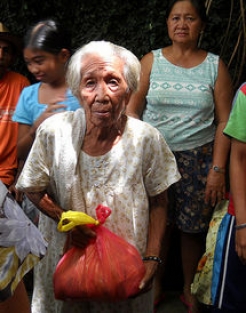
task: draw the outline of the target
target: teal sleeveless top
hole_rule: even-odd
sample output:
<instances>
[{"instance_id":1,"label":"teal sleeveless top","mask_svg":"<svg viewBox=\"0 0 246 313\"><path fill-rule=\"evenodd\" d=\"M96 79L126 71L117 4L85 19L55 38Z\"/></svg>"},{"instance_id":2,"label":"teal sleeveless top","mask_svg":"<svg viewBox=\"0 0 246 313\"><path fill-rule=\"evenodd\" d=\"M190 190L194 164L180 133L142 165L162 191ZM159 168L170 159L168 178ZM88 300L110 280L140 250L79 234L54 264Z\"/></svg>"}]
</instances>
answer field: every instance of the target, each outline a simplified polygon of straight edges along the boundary
<instances>
[{"instance_id":1,"label":"teal sleeveless top","mask_svg":"<svg viewBox=\"0 0 246 313\"><path fill-rule=\"evenodd\" d=\"M203 62L197 66L190 68L185 68L177 66L169 62L163 55L161 49L152 51L154 58L150 78L150 85L146 99L146 107L143 113L143 120L155 127L162 133L172 151L180 151L189 150L201 146L214 140L215 133L214 114L215 107L214 102L214 87L218 72L219 56L213 54L208 52L207 56Z\"/></svg>"}]
</instances>

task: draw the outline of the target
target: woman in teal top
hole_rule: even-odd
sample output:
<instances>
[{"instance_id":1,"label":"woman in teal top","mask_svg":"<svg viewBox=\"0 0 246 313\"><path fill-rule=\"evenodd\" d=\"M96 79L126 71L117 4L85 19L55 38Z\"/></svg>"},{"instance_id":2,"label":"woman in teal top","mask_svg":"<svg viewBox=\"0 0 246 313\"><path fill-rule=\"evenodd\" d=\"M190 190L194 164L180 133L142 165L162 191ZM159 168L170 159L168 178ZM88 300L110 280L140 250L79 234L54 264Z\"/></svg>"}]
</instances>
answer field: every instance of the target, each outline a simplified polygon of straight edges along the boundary
<instances>
[{"instance_id":1,"label":"woman in teal top","mask_svg":"<svg viewBox=\"0 0 246 313\"><path fill-rule=\"evenodd\" d=\"M205 237L214 205L225 196L225 170L230 144L229 140L222 133L228 119L233 94L231 80L226 66L218 56L199 48L197 44L200 33L204 31L206 20L206 10L201 0L171 0L167 9L167 24L169 36L172 42L170 46L152 51L144 56L141 61L142 67L142 74L139 92L132 97L127 110L128 114L142 119L159 129L175 155L182 178L170 191L173 205L169 210L170 214L170 224L175 223L180 231L181 237L181 251L184 282L183 292L181 299L191 312L197 312L196 300L191 294L190 286L193 280L198 262L204 250ZM161 296L161 281L156 281L156 303Z\"/></svg>"},{"instance_id":2,"label":"woman in teal top","mask_svg":"<svg viewBox=\"0 0 246 313\"><path fill-rule=\"evenodd\" d=\"M214 96L213 92L218 73L219 57L209 52L200 64L191 68L186 68L174 65L162 54L162 49L152 51L153 61L151 72L149 89L146 98L146 107L143 113L143 120L158 128L162 133L173 151L181 151L193 149L193 148L213 141L216 127L214 123Z\"/></svg>"}]
</instances>

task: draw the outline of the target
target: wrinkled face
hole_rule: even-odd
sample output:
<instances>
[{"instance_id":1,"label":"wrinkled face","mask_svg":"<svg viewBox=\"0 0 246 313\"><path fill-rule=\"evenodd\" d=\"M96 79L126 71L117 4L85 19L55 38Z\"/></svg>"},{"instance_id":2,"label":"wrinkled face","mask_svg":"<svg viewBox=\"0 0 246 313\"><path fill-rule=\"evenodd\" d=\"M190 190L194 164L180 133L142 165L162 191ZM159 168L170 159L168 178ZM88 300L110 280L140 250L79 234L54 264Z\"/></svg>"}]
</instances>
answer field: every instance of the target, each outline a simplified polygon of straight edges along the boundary
<instances>
[{"instance_id":1,"label":"wrinkled face","mask_svg":"<svg viewBox=\"0 0 246 313\"><path fill-rule=\"evenodd\" d=\"M92 55L83 57L81 65L82 70L81 74L80 93L80 101L85 110L88 123L97 127L111 127L116 124L122 112L124 111L129 99L130 94L128 91L127 84L123 74L124 62L117 57L110 56L108 57L102 57L98 55Z\"/></svg>"},{"instance_id":2,"label":"wrinkled face","mask_svg":"<svg viewBox=\"0 0 246 313\"><path fill-rule=\"evenodd\" d=\"M67 50L62 51L57 55L41 50L25 48L24 51L24 56L25 62L29 71L34 75L37 80L47 83L52 83L58 80L62 77L64 77L64 66L67 61L69 57L69 54Z\"/></svg>"},{"instance_id":3,"label":"wrinkled face","mask_svg":"<svg viewBox=\"0 0 246 313\"><path fill-rule=\"evenodd\" d=\"M197 43L198 38L205 25L204 24L198 14L195 8L189 0L180 1L176 2L171 11L169 15L167 20L168 32L170 38L173 42L182 43Z\"/></svg>"},{"instance_id":4,"label":"wrinkled face","mask_svg":"<svg viewBox=\"0 0 246 313\"><path fill-rule=\"evenodd\" d=\"M9 43L5 41L0 40L0 75L10 66L13 60L13 49L10 43Z\"/></svg>"}]
</instances>

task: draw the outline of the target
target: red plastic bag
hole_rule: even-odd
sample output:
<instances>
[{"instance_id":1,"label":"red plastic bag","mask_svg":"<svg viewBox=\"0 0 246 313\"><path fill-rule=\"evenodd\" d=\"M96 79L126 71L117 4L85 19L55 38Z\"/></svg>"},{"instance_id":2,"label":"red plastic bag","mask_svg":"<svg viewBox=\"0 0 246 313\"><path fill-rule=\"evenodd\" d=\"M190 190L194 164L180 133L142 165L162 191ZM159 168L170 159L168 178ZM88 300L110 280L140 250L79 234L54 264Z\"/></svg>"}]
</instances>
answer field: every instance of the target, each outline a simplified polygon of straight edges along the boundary
<instances>
[{"instance_id":1,"label":"red plastic bag","mask_svg":"<svg viewBox=\"0 0 246 313\"><path fill-rule=\"evenodd\" d=\"M57 265L53 278L55 298L62 300L83 300L106 301L114 301L123 300L135 295L139 292L139 284L145 273L145 268L140 255L136 248L123 239L113 233L101 224L111 212L109 208L99 205L96 210L98 219L100 222L99 226L93 226L93 230L97 233L97 237L95 241L91 243L84 249L73 247L67 251Z\"/></svg>"}]
</instances>

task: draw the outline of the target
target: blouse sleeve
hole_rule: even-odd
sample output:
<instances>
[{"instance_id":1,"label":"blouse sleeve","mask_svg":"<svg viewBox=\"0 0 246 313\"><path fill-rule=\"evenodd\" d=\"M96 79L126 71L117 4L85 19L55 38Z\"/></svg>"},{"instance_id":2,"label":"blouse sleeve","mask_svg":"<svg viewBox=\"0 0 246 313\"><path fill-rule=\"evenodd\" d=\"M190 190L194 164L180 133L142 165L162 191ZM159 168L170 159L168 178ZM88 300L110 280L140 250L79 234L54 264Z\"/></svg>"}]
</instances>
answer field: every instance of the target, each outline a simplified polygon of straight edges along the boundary
<instances>
[{"instance_id":1,"label":"blouse sleeve","mask_svg":"<svg viewBox=\"0 0 246 313\"><path fill-rule=\"evenodd\" d=\"M144 176L144 183L149 196L154 196L166 190L169 186L178 181L181 177L177 167L176 161L174 156L162 135L158 130L153 128L151 132L151 136L148 136L148 144L146 144L144 154L144 168L143 172Z\"/></svg>"},{"instance_id":2,"label":"blouse sleeve","mask_svg":"<svg viewBox=\"0 0 246 313\"><path fill-rule=\"evenodd\" d=\"M34 124L33 123L33 121L31 111L32 105L29 100L30 98L30 94L32 87L26 87L28 88L24 88L20 95L14 114L12 119L16 122L25 124L30 125Z\"/></svg>"},{"instance_id":3,"label":"blouse sleeve","mask_svg":"<svg viewBox=\"0 0 246 313\"><path fill-rule=\"evenodd\" d=\"M46 134L45 129L41 125L37 132L37 134L31 150L20 175L16 185L17 189L28 192L38 192L46 190L49 184L49 167L47 153L47 145Z\"/></svg>"}]
</instances>

